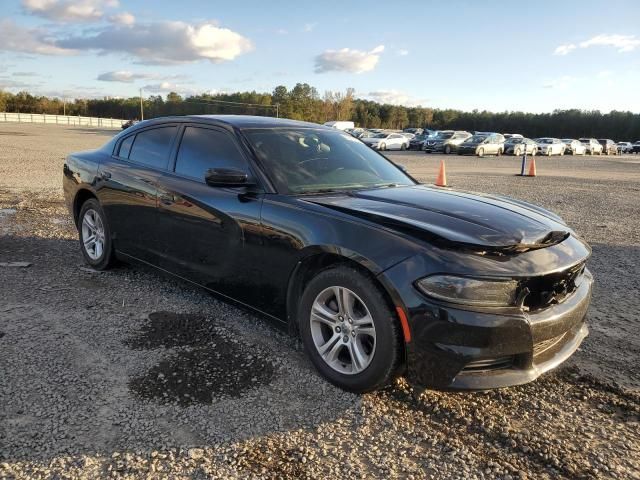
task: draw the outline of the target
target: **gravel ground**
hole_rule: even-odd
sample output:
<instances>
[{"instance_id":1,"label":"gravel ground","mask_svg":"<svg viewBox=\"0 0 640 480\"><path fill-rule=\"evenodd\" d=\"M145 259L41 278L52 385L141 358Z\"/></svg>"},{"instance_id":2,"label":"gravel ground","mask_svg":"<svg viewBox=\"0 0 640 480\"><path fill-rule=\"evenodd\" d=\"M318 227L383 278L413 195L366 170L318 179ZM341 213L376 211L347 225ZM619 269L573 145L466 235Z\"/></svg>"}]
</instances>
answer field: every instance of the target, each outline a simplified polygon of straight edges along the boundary
<instances>
[{"instance_id":1,"label":"gravel ground","mask_svg":"<svg viewBox=\"0 0 640 480\"><path fill-rule=\"evenodd\" d=\"M219 301L202 291L145 269L122 266L105 274L85 271L72 223L63 205L60 188L61 166L66 152L101 145L112 132L45 126L0 124L0 478L344 478L640 478L640 377L636 369L639 360L640 252L640 157L537 159L539 178L515 178L520 163L515 159L429 156L421 153L389 153L424 182L434 180L440 158L446 158L450 183L457 188L510 195L544 205L562 215L594 246L591 266L597 282L589 318L591 335L568 364L528 385L487 392L466 393L416 392L401 379L385 391L359 396L341 392L320 379L304 356L300 343L254 315ZM11 262L30 262L30 267L4 266Z\"/></svg>"}]
</instances>

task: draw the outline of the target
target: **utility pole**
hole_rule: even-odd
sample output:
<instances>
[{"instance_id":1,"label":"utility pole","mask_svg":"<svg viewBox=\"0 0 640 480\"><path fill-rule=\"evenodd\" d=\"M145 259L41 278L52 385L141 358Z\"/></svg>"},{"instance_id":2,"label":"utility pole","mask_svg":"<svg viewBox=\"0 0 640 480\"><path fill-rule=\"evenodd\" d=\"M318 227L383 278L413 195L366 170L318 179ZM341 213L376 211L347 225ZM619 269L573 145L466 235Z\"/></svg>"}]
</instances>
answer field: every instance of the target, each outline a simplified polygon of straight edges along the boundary
<instances>
[{"instance_id":1,"label":"utility pole","mask_svg":"<svg viewBox=\"0 0 640 480\"><path fill-rule=\"evenodd\" d=\"M66 116L66 97L63 97L63 116Z\"/></svg>"},{"instance_id":2,"label":"utility pole","mask_svg":"<svg viewBox=\"0 0 640 480\"><path fill-rule=\"evenodd\" d=\"M140 88L140 119L141 121L144 120L144 116L143 101L142 92L142 88Z\"/></svg>"}]
</instances>

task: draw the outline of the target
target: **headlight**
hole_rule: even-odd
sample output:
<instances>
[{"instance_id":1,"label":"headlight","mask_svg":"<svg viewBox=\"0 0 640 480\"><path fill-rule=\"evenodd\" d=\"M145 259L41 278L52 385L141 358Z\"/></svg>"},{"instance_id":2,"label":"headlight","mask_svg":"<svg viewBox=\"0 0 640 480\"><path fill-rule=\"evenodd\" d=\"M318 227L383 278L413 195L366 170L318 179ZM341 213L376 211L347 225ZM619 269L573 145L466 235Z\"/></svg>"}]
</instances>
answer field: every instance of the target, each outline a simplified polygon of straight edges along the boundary
<instances>
[{"instance_id":1,"label":"headlight","mask_svg":"<svg viewBox=\"0 0 640 480\"><path fill-rule=\"evenodd\" d=\"M416 284L419 289L427 295L436 299L459 304L490 307L504 307L516 305L518 281L507 279L478 278L460 277L452 275L433 275L419 280Z\"/></svg>"}]
</instances>

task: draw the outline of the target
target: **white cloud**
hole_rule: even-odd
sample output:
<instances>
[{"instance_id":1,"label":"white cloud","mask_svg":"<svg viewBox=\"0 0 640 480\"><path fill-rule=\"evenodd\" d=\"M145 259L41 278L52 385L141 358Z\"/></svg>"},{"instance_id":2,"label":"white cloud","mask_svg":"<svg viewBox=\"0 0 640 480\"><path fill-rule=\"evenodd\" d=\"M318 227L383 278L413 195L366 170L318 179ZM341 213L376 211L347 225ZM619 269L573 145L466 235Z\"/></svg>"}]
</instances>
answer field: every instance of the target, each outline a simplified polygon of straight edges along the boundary
<instances>
[{"instance_id":1,"label":"white cloud","mask_svg":"<svg viewBox=\"0 0 640 480\"><path fill-rule=\"evenodd\" d=\"M564 44L566 45L561 45L557 47L554 51L554 55L559 55L563 56L568 54L572 51L576 49L578 47L574 44Z\"/></svg>"},{"instance_id":2,"label":"white cloud","mask_svg":"<svg viewBox=\"0 0 640 480\"><path fill-rule=\"evenodd\" d=\"M593 46L610 46L615 48L620 52L629 52L634 50L640 46L640 39L636 38L636 35L621 35L617 34L611 35L602 34L594 37L579 44L581 48L587 48Z\"/></svg>"},{"instance_id":3,"label":"white cloud","mask_svg":"<svg viewBox=\"0 0 640 480\"><path fill-rule=\"evenodd\" d=\"M339 50L327 50L315 58L315 73L322 73L332 71L343 71L353 73L361 73L373 70L378 63L380 54L384 51L384 46L381 45L368 52L346 48Z\"/></svg>"},{"instance_id":4,"label":"white cloud","mask_svg":"<svg viewBox=\"0 0 640 480\"><path fill-rule=\"evenodd\" d=\"M319 24L315 23L305 23L303 27L303 31L308 33L313 31L316 27Z\"/></svg>"},{"instance_id":5,"label":"white cloud","mask_svg":"<svg viewBox=\"0 0 640 480\"><path fill-rule=\"evenodd\" d=\"M554 51L554 55L566 55L578 48L588 48L594 46L606 46L616 48L620 52L630 52L640 47L640 39L635 35L605 34L601 34L581 42L577 45L572 43L558 46Z\"/></svg>"},{"instance_id":6,"label":"white cloud","mask_svg":"<svg viewBox=\"0 0 640 480\"><path fill-rule=\"evenodd\" d=\"M110 8L117 7L119 4L118 0L22 0L22 6L28 13L46 18L52 20L64 22L83 21L93 21L102 18L104 14L102 9L105 7Z\"/></svg>"},{"instance_id":7,"label":"white cloud","mask_svg":"<svg viewBox=\"0 0 640 480\"><path fill-rule=\"evenodd\" d=\"M15 24L10 20L0 20L0 30L2 38L0 42L0 51L9 51L34 54L51 55L68 55L77 53L74 49L57 46L46 32L40 29L28 29Z\"/></svg>"},{"instance_id":8,"label":"white cloud","mask_svg":"<svg viewBox=\"0 0 640 480\"><path fill-rule=\"evenodd\" d=\"M131 26L135 24L135 16L128 12L122 12L109 17L109 21L116 24L126 26Z\"/></svg>"},{"instance_id":9,"label":"white cloud","mask_svg":"<svg viewBox=\"0 0 640 480\"><path fill-rule=\"evenodd\" d=\"M276 33L280 35L284 35L288 34L288 31L286 29L282 28L276 30Z\"/></svg>"},{"instance_id":10,"label":"white cloud","mask_svg":"<svg viewBox=\"0 0 640 480\"><path fill-rule=\"evenodd\" d=\"M397 52L398 55L401 56L405 56L409 55L409 51L405 49L399 49Z\"/></svg>"},{"instance_id":11,"label":"white cloud","mask_svg":"<svg viewBox=\"0 0 640 480\"><path fill-rule=\"evenodd\" d=\"M576 78L566 75L551 80L543 84L543 88L552 89L557 89L564 90L568 88L574 84L576 80Z\"/></svg>"},{"instance_id":12,"label":"white cloud","mask_svg":"<svg viewBox=\"0 0 640 480\"><path fill-rule=\"evenodd\" d=\"M152 78L152 75L143 73L136 73L129 71L113 71L107 72L98 75L97 80L102 81L114 82L131 83L139 79L145 79Z\"/></svg>"},{"instance_id":13,"label":"white cloud","mask_svg":"<svg viewBox=\"0 0 640 480\"><path fill-rule=\"evenodd\" d=\"M404 92L393 89L389 90L381 90L369 92L367 97L373 100L383 104L401 105L411 107L422 105L427 103L429 99L414 97Z\"/></svg>"},{"instance_id":14,"label":"white cloud","mask_svg":"<svg viewBox=\"0 0 640 480\"><path fill-rule=\"evenodd\" d=\"M249 39L227 28L221 28L209 23L194 25L179 21L165 21L145 24L137 24L135 28L115 25L104 29L93 35L71 37L58 41L58 45L64 48L91 50L97 50L102 53L124 53L133 55L139 59L140 63L157 64L188 63L203 60L209 60L215 63L231 60L251 50L253 46Z\"/></svg>"}]
</instances>

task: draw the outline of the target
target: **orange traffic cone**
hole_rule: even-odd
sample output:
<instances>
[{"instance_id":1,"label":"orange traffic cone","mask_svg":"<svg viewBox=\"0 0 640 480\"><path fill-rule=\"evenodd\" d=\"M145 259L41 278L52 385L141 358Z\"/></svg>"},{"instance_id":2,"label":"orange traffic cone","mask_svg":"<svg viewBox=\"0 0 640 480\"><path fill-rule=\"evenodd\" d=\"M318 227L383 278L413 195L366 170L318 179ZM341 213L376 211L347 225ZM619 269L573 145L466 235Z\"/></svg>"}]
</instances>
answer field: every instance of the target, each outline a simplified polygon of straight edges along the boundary
<instances>
[{"instance_id":1,"label":"orange traffic cone","mask_svg":"<svg viewBox=\"0 0 640 480\"><path fill-rule=\"evenodd\" d=\"M530 161L530 165L529 169L528 176L533 177L537 176L536 175L535 157L533 156L532 156Z\"/></svg>"},{"instance_id":2,"label":"orange traffic cone","mask_svg":"<svg viewBox=\"0 0 640 480\"><path fill-rule=\"evenodd\" d=\"M437 186L441 187L445 187L447 186L446 177L446 173L444 160L441 160L439 171L435 184Z\"/></svg>"}]
</instances>

